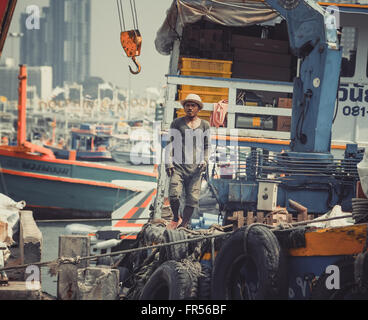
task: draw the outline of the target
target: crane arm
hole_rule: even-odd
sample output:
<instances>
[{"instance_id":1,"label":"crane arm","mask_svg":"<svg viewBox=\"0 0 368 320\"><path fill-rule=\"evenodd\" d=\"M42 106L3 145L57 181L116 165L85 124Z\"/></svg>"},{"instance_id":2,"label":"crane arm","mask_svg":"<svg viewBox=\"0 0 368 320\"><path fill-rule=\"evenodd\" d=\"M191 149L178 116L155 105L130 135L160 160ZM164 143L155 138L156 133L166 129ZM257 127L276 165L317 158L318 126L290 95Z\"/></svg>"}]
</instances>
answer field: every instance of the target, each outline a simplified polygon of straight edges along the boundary
<instances>
[{"instance_id":1,"label":"crane arm","mask_svg":"<svg viewBox=\"0 0 368 320\"><path fill-rule=\"evenodd\" d=\"M287 23L291 50L300 60L300 72L294 80L293 101L291 132L291 151L310 153L329 153L331 145L331 133L335 103L337 95L342 55L342 51L338 43L336 24L332 23L334 18L330 13L311 0L265 0L270 6L278 11L285 19Z\"/></svg>"}]
</instances>

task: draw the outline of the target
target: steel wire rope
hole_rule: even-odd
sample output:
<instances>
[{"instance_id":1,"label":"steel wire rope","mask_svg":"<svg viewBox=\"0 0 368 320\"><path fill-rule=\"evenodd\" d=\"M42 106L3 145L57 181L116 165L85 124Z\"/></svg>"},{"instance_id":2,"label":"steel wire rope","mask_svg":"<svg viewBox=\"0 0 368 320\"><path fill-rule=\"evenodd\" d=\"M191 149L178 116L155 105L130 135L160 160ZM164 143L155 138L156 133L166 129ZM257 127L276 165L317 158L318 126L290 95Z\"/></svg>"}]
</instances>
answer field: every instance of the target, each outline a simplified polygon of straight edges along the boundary
<instances>
[{"instance_id":1,"label":"steel wire rope","mask_svg":"<svg viewBox=\"0 0 368 320\"><path fill-rule=\"evenodd\" d=\"M46 266L51 265L57 263L58 265L67 264L78 264L82 261L87 260L95 260L101 257L121 255L122 254L137 252L145 250L153 249L179 244L189 242L193 242L205 240L215 238L224 237L234 233L234 232L226 232L219 234L215 234L186 239L165 243L142 247L127 249L98 255L79 257L81 256L73 257L60 257L56 259L48 261L25 264L0 268L0 272L9 270L24 269L31 265L38 266ZM349 215L320 219L309 220L288 224L280 224L277 226L273 226L265 224L260 224L270 229L277 230L288 228L291 229L294 227L333 220L347 218L351 218L354 216L351 214ZM231 225L221 227L224 228L231 226Z\"/></svg>"},{"instance_id":2,"label":"steel wire rope","mask_svg":"<svg viewBox=\"0 0 368 320\"><path fill-rule=\"evenodd\" d=\"M130 10L132 14L133 28L135 30L139 29L137 27L137 23L136 19L137 19L136 15L134 15L134 8L135 4L134 0L133 1L133 2L132 4L132 0L129 0L130 6Z\"/></svg>"},{"instance_id":3,"label":"steel wire rope","mask_svg":"<svg viewBox=\"0 0 368 320\"><path fill-rule=\"evenodd\" d=\"M134 12L136 23L136 29L139 29L138 23L138 19L136 7L136 3L135 0L133 0L133 6Z\"/></svg>"},{"instance_id":4,"label":"steel wire rope","mask_svg":"<svg viewBox=\"0 0 368 320\"><path fill-rule=\"evenodd\" d=\"M126 29L124 17L123 7L122 2L122 0L117 0L118 13L120 24L121 32L125 31Z\"/></svg>"},{"instance_id":5,"label":"steel wire rope","mask_svg":"<svg viewBox=\"0 0 368 320\"><path fill-rule=\"evenodd\" d=\"M172 242L158 244L142 247L127 249L108 253L96 255L92 255L80 257L81 256L73 257L60 257L56 259L48 261L40 262L36 262L28 264L25 264L0 268L0 272L9 270L18 269L22 269L26 268L30 265L41 266L45 266L57 263L58 264L78 264L82 261L87 260L95 260L101 257L114 256L123 254L136 252L164 247L189 242L193 242L205 240L213 238L228 236L231 233L223 233L221 234L215 234L187 239L179 240Z\"/></svg>"}]
</instances>

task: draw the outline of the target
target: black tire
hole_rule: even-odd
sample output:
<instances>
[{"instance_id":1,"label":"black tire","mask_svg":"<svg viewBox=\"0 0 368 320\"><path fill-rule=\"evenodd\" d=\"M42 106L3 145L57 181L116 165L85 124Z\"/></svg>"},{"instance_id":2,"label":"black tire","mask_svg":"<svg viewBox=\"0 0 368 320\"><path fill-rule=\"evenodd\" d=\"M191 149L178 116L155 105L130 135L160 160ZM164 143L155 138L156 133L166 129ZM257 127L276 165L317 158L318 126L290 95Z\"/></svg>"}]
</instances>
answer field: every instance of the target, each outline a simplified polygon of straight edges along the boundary
<instances>
[{"instance_id":1,"label":"black tire","mask_svg":"<svg viewBox=\"0 0 368 320\"><path fill-rule=\"evenodd\" d=\"M145 242L148 244L158 243L162 242L163 238L163 234L166 229L166 228L160 225L153 225L151 224L145 228L144 237Z\"/></svg>"},{"instance_id":2,"label":"black tire","mask_svg":"<svg viewBox=\"0 0 368 320\"><path fill-rule=\"evenodd\" d=\"M366 252L359 253L356 257L354 263L354 277L355 281L360 288L368 289L368 251L364 251Z\"/></svg>"},{"instance_id":3,"label":"black tire","mask_svg":"<svg viewBox=\"0 0 368 320\"><path fill-rule=\"evenodd\" d=\"M179 261L186 258L188 256L189 250L188 243L187 242L179 244L167 246L160 248L160 260L163 261L170 260L174 260ZM187 235L185 231L181 230L169 230L167 228L163 234L164 240L165 238L165 243L174 242L187 239Z\"/></svg>"},{"instance_id":4,"label":"black tire","mask_svg":"<svg viewBox=\"0 0 368 320\"><path fill-rule=\"evenodd\" d=\"M276 236L266 227L257 225L249 226L246 238L247 244L246 251L244 247L245 237L244 235L246 228L239 229L223 244L215 260L212 281L212 299L219 300L250 300L254 299L258 300L269 299L286 299L288 290L286 265L284 254L282 253Z\"/></svg>"},{"instance_id":5,"label":"black tire","mask_svg":"<svg viewBox=\"0 0 368 320\"><path fill-rule=\"evenodd\" d=\"M211 293L212 267L208 265L202 264L201 263L202 270L201 270L203 275L198 278L198 299L201 300L210 300L211 298Z\"/></svg>"},{"instance_id":6,"label":"black tire","mask_svg":"<svg viewBox=\"0 0 368 320\"><path fill-rule=\"evenodd\" d=\"M157 268L151 276L142 290L140 300L177 300L192 299L195 293L196 283L193 284L192 278L188 271L183 268L181 263L176 261L167 261Z\"/></svg>"},{"instance_id":7,"label":"black tire","mask_svg":"<svg viewBox=\"0 0 368 320\"><path fill-rule=\"evenodd\" d=\"M332 275L325 272L321 274L321 275L313 286L311 296L311 300L363 300L361 299L368 300L368 294L367 290L361 291L355 281L354 274L354 258L350 257L346 257L348 258L341 260L334 264L339 268L340 276L340 289L328 289L326 285L327 278Z\"/></svg>"}]
</instances>

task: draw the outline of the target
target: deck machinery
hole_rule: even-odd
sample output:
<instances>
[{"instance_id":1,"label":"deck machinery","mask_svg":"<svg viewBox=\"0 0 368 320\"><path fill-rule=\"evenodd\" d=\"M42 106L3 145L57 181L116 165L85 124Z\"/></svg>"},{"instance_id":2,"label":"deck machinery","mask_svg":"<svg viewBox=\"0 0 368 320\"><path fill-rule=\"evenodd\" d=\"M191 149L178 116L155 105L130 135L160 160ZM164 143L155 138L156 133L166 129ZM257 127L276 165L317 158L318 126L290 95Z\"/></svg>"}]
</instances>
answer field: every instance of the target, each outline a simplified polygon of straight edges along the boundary
<instances>
[{"instance_id":1,"label":"deck machinery","mask_svg":"<svg viewBox=\"0 0 368 320\"><path fill-rule=\"evenodd\" d=\"M290 213L297 212L289 204L290 199L302 204L312 214L324 214L338 204L345 210L351 210L351 198L355 197L356 184L359 179L355 165L362 160L363 151L355 145L348 145L343 159L335 159L331 153L331 131L339 82L342 56L342 49L339 44L333 12L322 8L312 0L266 0L267 3L284 17L287 23L291 51L298 59L298 74L294 79L290 152L271 153L253 147L245 159L244 172L238 171L235 179L209 179L209 183L220 205L220 210L229 214L235 210L254 211L272 211L278 206L287 208Z\"/></svg>"}]
</instances>

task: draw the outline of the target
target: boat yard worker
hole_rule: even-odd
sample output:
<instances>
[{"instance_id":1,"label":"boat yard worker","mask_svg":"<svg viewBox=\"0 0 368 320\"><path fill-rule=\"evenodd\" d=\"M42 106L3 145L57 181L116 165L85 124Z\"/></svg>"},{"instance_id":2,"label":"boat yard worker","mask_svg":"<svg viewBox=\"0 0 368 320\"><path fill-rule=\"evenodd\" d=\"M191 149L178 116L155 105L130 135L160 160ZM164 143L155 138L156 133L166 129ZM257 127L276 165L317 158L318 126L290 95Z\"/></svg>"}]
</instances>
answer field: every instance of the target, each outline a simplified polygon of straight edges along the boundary
<instances>
[{"instance_id":1,"label":"boat yard worker","mask_svg":"<svg viewBox=\"0 0 368 320\"><path fill-rule=\"evenodd\" d=\"M166 174L170 177L169 186L169 197L171 209L174 215L173 219L168 226L168 229L175 229L178 227L187 227L193 213L194 209L198 208L202 177L202 172L205 171L208 164L210 129L208 121L199 118L198 113L204 107L200 97L195 94L189 94L181 103L185 112L185 116L176 119L171 123L169 135L170 137L170 142L166 150ZM179 217L180 199L184 188L185 194L185 206L181 223L179 223Z\"/></svg>"}]
</instances>

